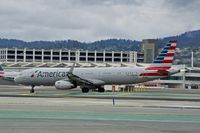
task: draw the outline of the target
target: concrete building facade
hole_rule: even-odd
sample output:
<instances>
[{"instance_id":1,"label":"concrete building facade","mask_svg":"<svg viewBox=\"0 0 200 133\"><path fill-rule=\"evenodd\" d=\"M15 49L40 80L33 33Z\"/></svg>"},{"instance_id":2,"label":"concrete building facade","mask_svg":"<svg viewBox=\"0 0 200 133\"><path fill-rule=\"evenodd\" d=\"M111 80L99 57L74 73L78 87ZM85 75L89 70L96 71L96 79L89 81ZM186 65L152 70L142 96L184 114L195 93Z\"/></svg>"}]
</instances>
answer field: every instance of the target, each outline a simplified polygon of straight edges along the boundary
<instances>
[{"instance_id":1,"label":"concrete building facade","mask_svg":"<svg viewBox=\"0 0 200 133\"><path fill-rule=\"evenodd\" d=\"M143 54L144 53L139 53L135 51L118 51L120 52L112 51L95 51L67 50L60 49L52 50L54 49L49 50L45 49L29 49L23 48L25 49L9 48L2 48L4 49L0 49L0 62L16 62L14 63L21 62L27 63L32 62L39 62L43 63L47 62L56 63L64 63L68 62L85 63L91 62L98 63L135 63L139 62L139 63L144 61Z\"/></svg>"},{"instance_id":2,"label":"concrete building facade","mask_svg":"<svg viewBox=\"0 0 200 133\"><path fill-rule=\"evenodd\" d=\"M158 40L156 39L144 39L142 42L142 48L144 55L144 63L152 63L154 59L155 59L158 54Z\"/></svg>"}]
</instances>

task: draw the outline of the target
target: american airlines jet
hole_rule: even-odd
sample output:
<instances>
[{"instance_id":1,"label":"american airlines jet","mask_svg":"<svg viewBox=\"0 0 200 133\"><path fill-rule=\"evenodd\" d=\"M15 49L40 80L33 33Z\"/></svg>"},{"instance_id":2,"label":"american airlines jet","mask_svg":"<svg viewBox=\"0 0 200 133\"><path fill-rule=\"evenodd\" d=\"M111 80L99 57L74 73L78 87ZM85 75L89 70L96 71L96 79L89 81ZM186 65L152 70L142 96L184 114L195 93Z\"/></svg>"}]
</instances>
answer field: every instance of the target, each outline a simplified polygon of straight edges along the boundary
<instances>
[{"instance_id":1,"label":"american airlines jet","mask_svg":"<svg viewBox=\"0 0 200 133\"><path fill-rule=\"evenodd\" d=\"M146 67L112 67L106 68L108 67L102 68L74 68L74 64L72 68L34 68L23 71L17 75L14 79L15 83L24 85L28 85L32 87L30 91L32 93L34 93L34 87L37 86L43 85L47 86L51 86L55 85L56 89L66 90L75 88L79 85L83 93L87 93L91 89L98 89L98 92L104 92L105 90L103 86L106 85L113 85L132 84L139 83L161 78L166 77L179 72L179 70L174 70L171 68L176 48L176 40L173 40L166 44L166 45L152 64Z\"/></svg>"},{"instance_id":2,"label":"american airlines jet","mask_svg":"<svg viewBox=\"0 0 200 133\"><path fill-rule=\"evenodd\" d=\"M11 71L13 72L9 71L4 71L4 70L0 64L0 85L16 85L15 81L14 83L14 78L20 73L18 72Z\"/></svg>"}]
</instances>

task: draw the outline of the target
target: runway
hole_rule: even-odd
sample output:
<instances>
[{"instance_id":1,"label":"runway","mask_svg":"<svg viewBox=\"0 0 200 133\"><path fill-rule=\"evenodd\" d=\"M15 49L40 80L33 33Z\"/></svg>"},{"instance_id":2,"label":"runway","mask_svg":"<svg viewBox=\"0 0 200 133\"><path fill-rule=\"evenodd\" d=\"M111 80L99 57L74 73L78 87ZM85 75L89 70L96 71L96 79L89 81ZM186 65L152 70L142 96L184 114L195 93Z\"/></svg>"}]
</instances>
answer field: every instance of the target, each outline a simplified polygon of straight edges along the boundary
<instances>
[{"instance_id":1,"label":"runway","mask_svg":"<svg viewBox=\"0 0 200 133\"><path fill-rule=\"evenodd\" d=\"M15 132L23 133L28 132L32 133L35 132L46 132L50 133L57 132L69 132L73 133L82 132L84 133L93 132L101 133L106 132L112 132L119 133L124 132L126 133L131 132L142 133L149 132L147 133L176 132L193 132L200 133L200 126L199 128L200 121L200 110L197 108L183 108L189 105L196 107L200 107L200 103L194 102L183 102L161 101L130 100L116 100L116 104L114 107L110 99L99 99L77 98L41 98L7 97L0 97L0 131L8 133ZM181 108L175 108L171 106L175 106L176 104Z\"/></svg>"},{"instance_id":2,"label":"runway","mask_svg":"<svg viewBox=\"0 0 200 133\"><path fill-rule=\"evenodd\" d=\"M110 96L112 93L97 94L99 93L90 93L84 95L78 91L57 91L51 88L43 88L37 89L37 93L30 95L26 89L28 88L18 87L13 88L9 86L8 88L0 87L0 133L33 133L38 132L47 133L53 133L57 132L62 133L75 133L79 132L86 133L103 133L107 132L112 133L153 133L190 133L188 132L196 133L200 132L200 101L162 100L126 99L115 97L115 105L113 105L113 98L101 98L106 95ZM182 95L159 94L159 97L165 96L172 97L182 97ZM198 94L190 95L183 94L184 97L188 96L191 100L191 97L198 97ZM123 94L123 96L131 96L134 94ZM91 98L83 97L79 98L78 96L91 96ZM156 94L148 94L152 97L156 97ZM146 94L140 94L142 96L149 96ZM98 96L102 97L99 99L94 97Z\"/></svg>"},{"instance_id":3,"label":"runway","mask_svg":"<svg viewBox=\"0 0 200 133\"><path fill-rule=\"evenodd\" d=\"M10 86L0 85L0 97L29 97L27 98L34 97L53 98L63 98L67 97L82 98L90 98L107 99L111 99L114 97L118 99L128 99L147 100L158 100L185 101L196 101L200 102L200 89L193 90L175 89L154 90L150 91L138 92L129 92L131 93L125 92L114 92L116 93L110 92L101 93L95 92L85 93L81 93L81 90L77 88L78 89L68 90L56 90L55 87L51 86L52 87L46 86L39 86L35 87L35 89L36 93L32 94L30 94L30 87L28 86Z\"/></svg>"}]
</instances>

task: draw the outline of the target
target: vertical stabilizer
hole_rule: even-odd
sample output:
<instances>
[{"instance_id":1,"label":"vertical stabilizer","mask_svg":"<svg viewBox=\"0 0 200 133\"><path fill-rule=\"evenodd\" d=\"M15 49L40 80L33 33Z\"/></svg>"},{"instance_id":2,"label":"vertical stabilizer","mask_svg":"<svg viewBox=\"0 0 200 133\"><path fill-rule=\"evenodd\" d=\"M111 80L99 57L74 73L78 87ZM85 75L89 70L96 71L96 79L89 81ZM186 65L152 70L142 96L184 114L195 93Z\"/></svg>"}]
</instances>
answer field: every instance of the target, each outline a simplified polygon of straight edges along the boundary
<instances>
[{"instance_id":1,"label":"vertical stabilizer","mask_svg":"<svg viewBox=\"0 0 200 133\"><path fill-rule=\"evenodd\" d=\"M171 40L173 41L169 41L162 50L157 57L150 66L146 67L145 70L169 70L171 68L174 57L175 54L177 41L175 40Z\"/></svg>"}]
</instances>

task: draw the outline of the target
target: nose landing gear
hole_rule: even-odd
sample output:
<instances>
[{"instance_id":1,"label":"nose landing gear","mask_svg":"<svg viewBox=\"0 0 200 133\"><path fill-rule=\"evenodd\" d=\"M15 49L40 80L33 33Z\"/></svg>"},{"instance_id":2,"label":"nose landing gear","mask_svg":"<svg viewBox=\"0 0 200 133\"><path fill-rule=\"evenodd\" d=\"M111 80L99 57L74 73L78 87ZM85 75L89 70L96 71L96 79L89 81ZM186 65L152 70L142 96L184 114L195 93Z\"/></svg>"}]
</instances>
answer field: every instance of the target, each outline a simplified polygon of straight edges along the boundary
<instances>
[{"instance_id":1,"label":"nose landing gear","mask_svg":"<svg viewBox=\"0 0 200 133\"><path fill-rule=\"evenodd\" d=\"M30 93L34 93L35 92L34 87L36 86L32 85L31 88Z\"/></svg>"}]
</instances>

